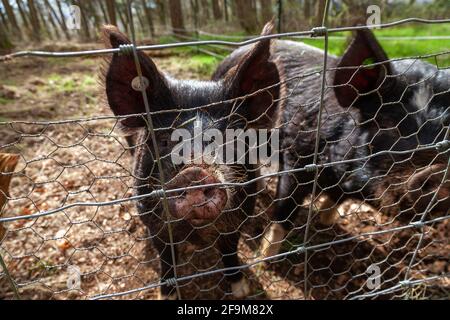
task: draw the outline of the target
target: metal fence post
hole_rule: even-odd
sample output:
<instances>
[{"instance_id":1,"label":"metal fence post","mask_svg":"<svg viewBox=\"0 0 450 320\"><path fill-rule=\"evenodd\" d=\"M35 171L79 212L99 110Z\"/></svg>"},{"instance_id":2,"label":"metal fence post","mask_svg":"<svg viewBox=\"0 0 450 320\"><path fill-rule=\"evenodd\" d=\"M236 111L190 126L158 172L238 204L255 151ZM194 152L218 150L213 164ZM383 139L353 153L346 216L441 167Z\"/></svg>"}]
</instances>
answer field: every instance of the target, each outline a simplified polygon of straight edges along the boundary
<instances>
[{"instance_id":1,"label":"metal fence post","mask_svg":"<svg viewBox=\"0 0 450 320\"><path fill-rule=\"evenodd\" d=\"M140 79L140 86L145 107L148 126L148 129L150 133L155 153L156 160L159 172L159 180L163 190L165 189L165 177L164 170L162 166L158 143L157 142L152 119L147 95L144 83L140 62L137 54L136 45L135 33L132 16L131 4L132 0L127 0L127 9L132 37L133 49L133 55L139 79ZM176 256L174 246L173 236L168 201L165 192L163 192L162 197L163 208L166 215L166 219L170 243L173 270L175 279L177 279L177 269ZM181 293L177 280L174 284L175 286L178 299L181 299Z\"/></svg>"},{"instance_id":2,"label":"metal fence post","mask_svg":"<svg viewBox=\"0 0 450 320\"><path fill-rule=\"evenodd\" d=\"M312 192L305 230L303 246L307 245L309 234L309 230L311 222L313 209L314 211L318 176L319 176L319 169L317 166L317 162L320 140L321 123L324 104L324 100L326 85L326 74L328 55L328 31L325 24L326 23L329 7L329 0L326 0L322 21L322 26L314 29L318 31L318 35L324 35L324 52L322 76L321 89L320 104L317 119L317 130L315 139L315 143L313 164L315 167L315 172ZM306 298L310 298L310 293L308 290L308 251L305 251L304 268L304 293Z\"/></svg>"}]
</instances>

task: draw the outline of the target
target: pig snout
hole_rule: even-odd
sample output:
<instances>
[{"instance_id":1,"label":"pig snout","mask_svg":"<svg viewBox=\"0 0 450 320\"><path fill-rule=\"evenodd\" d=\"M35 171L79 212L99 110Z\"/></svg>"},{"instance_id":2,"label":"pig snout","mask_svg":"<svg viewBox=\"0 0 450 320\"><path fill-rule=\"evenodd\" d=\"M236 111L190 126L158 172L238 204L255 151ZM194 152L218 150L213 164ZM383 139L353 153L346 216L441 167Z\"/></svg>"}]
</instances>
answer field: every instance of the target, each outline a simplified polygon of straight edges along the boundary
<instances>
[{"instance_id":1,"label":"pig snout","mask_svg":"<svg viewBox=\"0 0 450 320\"><path fill-rule=\"evenodd\" d=\"M169 198L169 208L172 215L177 218L186 220L195 225L202 225L212 221L218 217L226 206L227 200L227 195L226 191L217 186L211 187L201 187L185 190ZM192 186L200 186L220 183L221 181L211 173L204 168L192 166L183 170L176 175L168 185L169 189L175 189L184 188Z\"/></svg>"}]
</instances>

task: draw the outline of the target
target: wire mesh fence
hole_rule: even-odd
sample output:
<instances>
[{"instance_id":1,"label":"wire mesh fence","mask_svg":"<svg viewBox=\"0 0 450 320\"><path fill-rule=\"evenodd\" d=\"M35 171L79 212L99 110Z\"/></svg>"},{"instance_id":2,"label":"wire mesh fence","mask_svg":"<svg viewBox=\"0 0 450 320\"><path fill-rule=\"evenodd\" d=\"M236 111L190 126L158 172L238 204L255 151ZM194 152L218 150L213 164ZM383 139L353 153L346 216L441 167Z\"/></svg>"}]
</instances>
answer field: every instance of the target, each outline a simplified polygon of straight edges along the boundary
<instances>
[{"instance_id":1,"label":"wire mesh fence","mask_svg":"<svg viewBox=\"0 0 450 320\"><path fill-rule=\"evenodd\" d=\"M309 31L272 34L266 29L261 36L240 42L214 40L185 42L137 47L129 8L131 39L129 43L112 28L105 31L108 49L77 52L20 52L7 56L11 59L27 56L58 57L106 55L103 78L107 102L115 115L48 121L0 121L1 152L18 155L7 158L0 177L12 184L0 193L5 199L0 220L2 278L0 288L5 298L154 298L158 297L197 298L345 299L400 298L449 298L449 260L448 226L450 194L449 176L450 98L449 68L441 68L436 61L450 51L390 60L377 47L366 26L326 28L325 24ZM204 154L176 166L172 157L176 143L170 139L175 130L194 131L194 137L182 138L183 146L195 144L195 126L203 133L210 130L261 128L280 133L278 148L272 148L278 161L247 163L252 150L262 147L242 137L244 163L208 162ZM182 46L241 47L220 65L214 76L215 84L197 82L182 83L163 76L141 50L163 50ZM329 54L329 35L341 31L358 31L355 40L341 59ZM277 38L299 36L323 37L324 51ZM406 23L449 23L450 20L408 19L372 27L387 28ZM276 58L270 62L267 49ZM215 142L219 149L227 144Z\"/></svg>"}]
</instances>

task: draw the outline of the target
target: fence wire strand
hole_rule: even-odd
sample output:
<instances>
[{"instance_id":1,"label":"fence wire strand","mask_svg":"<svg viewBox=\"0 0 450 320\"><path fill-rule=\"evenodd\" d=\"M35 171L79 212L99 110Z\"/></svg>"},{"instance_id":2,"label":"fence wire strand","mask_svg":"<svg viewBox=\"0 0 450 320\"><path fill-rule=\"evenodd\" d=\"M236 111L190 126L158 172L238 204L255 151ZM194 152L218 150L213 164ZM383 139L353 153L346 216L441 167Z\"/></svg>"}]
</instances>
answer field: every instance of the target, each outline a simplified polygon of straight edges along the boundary
<instances>
[{"instance_id":1,"label":"fence wire strand","mask_svg":"<svg viewBox=\"0 0 450 320\"><path fill-rule=\"evenodd\" d=\"M135 50L158 50L182 47L186 47L208 45L222 45L226 46L239 47L255 43L264 40L300 36L323 37L323 35L317 33L318 29L314 28L309 31L295 32L277 33L269 35L260 36L244 41L237 42L216 40L194 41L156 45L137 46ZM34 56L43 57L74 57L117 53L121 50L118 48L111 49L105 49L64 52L32 51L22 51L13 53L0 57L0 61L2 61L18 57ZM329 28L327 31L328 34L337 32L352 31L367 29L382 29L410 23L437 24L449 23L450 19L445 19L433 20L417 18L409 18L393 22L383 24L367 26L358 26L335 28Z\"/></svg>"}]
</instances>

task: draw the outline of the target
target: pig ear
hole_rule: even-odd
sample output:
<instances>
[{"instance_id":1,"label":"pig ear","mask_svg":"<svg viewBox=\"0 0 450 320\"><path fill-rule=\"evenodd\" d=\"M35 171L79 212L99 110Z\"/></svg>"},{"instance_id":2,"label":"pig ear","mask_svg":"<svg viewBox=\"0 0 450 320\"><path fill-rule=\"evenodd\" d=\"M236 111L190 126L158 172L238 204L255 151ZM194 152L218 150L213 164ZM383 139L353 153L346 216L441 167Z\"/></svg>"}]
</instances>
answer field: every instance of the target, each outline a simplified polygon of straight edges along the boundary
<instances>
[{"instance_id":1,"label":"pig ear","mask_svg":"<svg viewBox=\"0 0 450 320\"><path fill-rule=\"evenodd\" d=\"M133 54L125 54L118 52L113 54L109 62L105 65L104 76L106 92L108 103L111 109L115 115L128 115L141 113L145 113L145 107L141 91L133 89L132 82L138 75ZM164 104L163 97L170 97L164 76L159 72L156 66L150 58L142 52L138 51L138 56L142 71L142 75L148 80L147 95L151 109L161 109ZM131 43L129 39L114 26L109 25L102 28L102 37L106 46L112 48L117 48L121 45ZM141 127L146 125L143 117L130 117L122 120L121 123L127 127Z\"/></svg>"},{"instance_id":2,"label":"pig ear","mask_svg":"<svg viewBox=\"0 0 450 320\"><path fill-rule=\"evenodd\" d=\"M258 126L269 127L273 125L274 121L273 117L279 96L280 86L280 76L279 71L275 63L270 60L270 50L271 42L269 38L255 43L253 46L234 68L229 71L225 78L231 88L233 97L242 97L269 86L276 85L253 96L246 98L239 109L238 112L244 115L247 120L254 126ZM273 21L266 24L262 32L262 36L271 34L274 27Z\"/></svg>"},{"instance_id":3,"label":"pig ear","mask_svg":"<svg viewBox=\"0 0 450 320\"><path fill-rule=\"evenodd\" d=\"M341 105L345 107L352 105L359 94L369 92L378 88L383 82L386 76L392 74L391 65L388 61L387 56L371 31L367 29L357 30L356 36L349 46L338 64L334 79L335 91L338 100ZM381 62L387 62L372 67L350 68L340 68L347 67L360 66L366 64L380 63Z\"/></svg>"}]
</instances>

